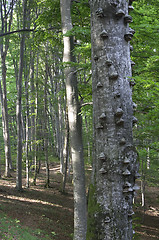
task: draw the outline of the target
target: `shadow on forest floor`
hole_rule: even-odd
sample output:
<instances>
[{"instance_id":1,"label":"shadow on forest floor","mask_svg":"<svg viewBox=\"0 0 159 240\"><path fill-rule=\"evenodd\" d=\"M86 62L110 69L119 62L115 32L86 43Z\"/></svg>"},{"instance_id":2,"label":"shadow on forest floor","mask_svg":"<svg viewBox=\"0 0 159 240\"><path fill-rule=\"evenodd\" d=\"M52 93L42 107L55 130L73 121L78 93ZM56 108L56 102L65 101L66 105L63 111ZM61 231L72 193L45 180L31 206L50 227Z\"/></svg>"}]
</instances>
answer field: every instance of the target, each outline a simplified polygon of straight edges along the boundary
<instances>
[{"instance_id":1,"label":"shadow on forest floor","mask_svg":"<svg viewBox=\"0 0 159 240\"><path fill-rule=\"evenodd\" d=\"M50 188L44 188L45 182L45 169L43 168L38 176L37 183L36 187L31 185L29 189L24 189L23 193L15 190L15 173L12 173L12 177L8 179L0 179L0 213L4 213L8 216L17 220L20 221L20 224L31 229L39 229L45 232L51 239L62 240L71 240L73 233L73 189L71 183L67 183L66 188L67 194L62 194L60 190L62 177L59 173L59 165L55 164L51 164L50 179ZM147 187L146 194L146 202L145 211L143 215L143 210L140 204L140 195L139 193L134 206L135 215L134 218L134 224L136 233L135 235L135 239L146 240L150 240L159 239L159 188L153 187ZM23 179L23 183L25 184L25 179ZM43 237L38 239L46 239Z\"/></svg>"},{"instance_id":2,"label":"shadow on forest floor","mask_svg":"<svg viewBox=\"0 0 159 240\"><path fill-rule=\"evenodd\" d=\"M146 186L145 197L145 207L141 207L141 194L138 193L134 207L135 214L134 219L136 235L137 235L136 239L143 240L159 240L159 188L157 187L150 187Z\"/></svg>"},{"instance_id":3,"label":"shadow on forest floor","mask_svg":"<svg viewBox=\"0 0 159 240\"><path fill-rule=\"evenodd\" d=\"M72 239L73 227L73 201L72 184L68 183L66 187L67 194L63 195L60 191L61 180L61 176L58 172L58 168L51 165L50 178L50 188L44 188L45 182L45 169L42 169L38 177L36 186L31 185L29 189L26 189L22 192L18 192L15 188L15 178L3 179L0 180L0 202L1 206L0 210L4 212L8 216L15 219L18 219L22 225L34 229L39 229L43 231L50 236L51 239L68 240ZM15 176L15 173L12 173L12 176ZM25 179L23 182L25 183Z\"/></svg>"}]
</instances>

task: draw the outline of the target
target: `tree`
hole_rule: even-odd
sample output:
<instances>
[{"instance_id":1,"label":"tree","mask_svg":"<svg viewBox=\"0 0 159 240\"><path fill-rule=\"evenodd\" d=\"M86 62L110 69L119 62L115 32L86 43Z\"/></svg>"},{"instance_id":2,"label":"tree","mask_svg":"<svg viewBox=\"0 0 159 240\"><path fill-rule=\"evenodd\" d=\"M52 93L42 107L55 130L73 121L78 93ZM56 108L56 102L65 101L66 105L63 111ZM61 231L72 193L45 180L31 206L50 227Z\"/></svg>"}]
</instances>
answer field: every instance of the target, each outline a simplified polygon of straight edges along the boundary
<instances>
[{"instance_id":1,"label":"tree","mask_svg":"<svg viewBox=\"0 0 159 240\"><path fill-rule=\"evenodd\" d=\"M72 29L71 8L71 0L61 0L61 10L62 30L64 35L63 38L64 43L63 62L66 66L64 70L66 87L66 93L68 113L68 117L70 140L70 144L72 157L73 169L74 198L74 240L85 240L86 234L86 200L85 187L84 164L83 154L82 131L82 122L80 111L80 107L78 99L78 92L76 71L75 67L69 63L75 63L75 59L73 54L74 46L73 40L73 36L66 36L65 34Z\"/></svg>"},{"instance_id":2,"label":"tree","mask_svg":"<svg viewBox=\"0 0 159 240\"><path fill-rule=\"evenodd\" d=\"M16 186L17 190L21 191L22 189L22 100L22 78L23 74L24 56L25 38L25 36L23 32L20 44L20 50L19 67L19 71L17 85L17 106L16 110L17 122L17 169L16 182ZM26 16L27 0L23 0L23 29L25 29L26 21Z\"/></svg>"},{"instance_id":3,"label":"tree","mask_svg":"<svg viewBox=\"0 0 159 240\"><path fill-rule=\"evenodd\" d=\"M88 207L88 223L87 240L108 240L125 239L129 240L133 238L132 219L133 211L132 206L135 187L135 180L138 176L138 155L133 142L132 129L133 125L137 120L133 115L132 88L134 84L134 80L132 79L130 53L130 42L135 31L128 26L132 19L128 12L132 9L127 0L121 1L100 1L90 0L91 16L92 58L92 75L93 97L94 142L93 165L93 180L90 189Z\"/></svg>"},{"instance_id":4,"label":"tree","mask_svg":"<svg viewBox=\"0 0 159 240\"><path fill-rule=\"evenodd\" d=\"M7 96L6 77L7 68L6 67L6 57L8 52L9 44L9 38L2 38L2 36L0 40L1 58L2 80L2 96L1 100L2 110L3 133L5 146L5 164L6 162L5 171L5 176L10 176L10 170L12 162L11 161L11 152L10 139L9 126L8 113ZM2 34L8 32L6 31L10 31L12 22L13 15L13 11L14 1L11 1L10 4L7 4L6 1L2 3L2 1L0 1L0 5L1 25L1 32Z\"/></svg>"}]
</instances>

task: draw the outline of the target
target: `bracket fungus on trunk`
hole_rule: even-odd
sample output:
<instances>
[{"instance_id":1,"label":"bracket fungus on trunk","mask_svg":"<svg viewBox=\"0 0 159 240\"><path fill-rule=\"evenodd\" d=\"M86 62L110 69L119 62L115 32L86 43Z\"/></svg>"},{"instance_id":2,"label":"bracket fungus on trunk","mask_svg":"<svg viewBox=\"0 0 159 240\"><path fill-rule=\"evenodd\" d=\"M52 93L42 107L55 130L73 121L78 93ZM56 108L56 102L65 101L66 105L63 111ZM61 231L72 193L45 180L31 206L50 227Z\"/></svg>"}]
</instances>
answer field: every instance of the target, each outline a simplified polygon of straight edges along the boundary
<instances>
[{"instance_id":1,"label":"bracket fungus on trunk","mask_svg":"<svg viewBox=\"0 0 159 240\"><path fill-rule=\"evenodd\" d=\"M122 173L123 176L127 176L131 175L130 171L127 169Z\"/></svg>"},{"instance_id":2,"label":"bracket fungus on trunk","mask_svg":"<svg viewBox=\"0 0 159 240\"><path fill-rule=\"evenodd\" d=\"M104 12L102 8L98 8L96 11L96 15L100 18L103 18L104 16Z\"/></svg>"},{"instance_id":3,"label":"bracket fungus on trunk","mask_svg":"<svg viewBox=\"0 0 159 240\"><path fill-rule=\"evenodd\" d=\"M128 42L132 40L133 34L131 32L127 32L124 36L125 40Z\"/></svg>"},{"instance_id":4,"label":"bracket fungus on trunk","mask_svg":"<svg viewBox=\"0 0 159 240\"><path fill-rule=\"evenodd\" d=\"M106 30L104 30L100 33L100 37L104 39L108 38L108 34Z\"/></svg>"},{"instance_id":5,"label":"bracket fungus on trunk","mask_svg":"<svg viewBox=\"0 0 159 240\"><path fill-rule=\"evenodd\" d=\"M125 15L124 20L125 23L131 23L133 21L131 16L129 15Z\"/></svg>"},{"instance_id":6,"label":"bracket fungus on trunk","mask_svg":"<svg viewBox=\"0 0 159 240\"><path fill-rule=\"evenodd\" d=\"M104 153L103 152L101 153L100 154L98 158L103 161L106 160L106 157Z\"/></svg>"},{"instance_id":7,"label":"bracket fungus on trunk","mask_svg":"<svg viewBox=\"0 0 159 240\"><path fill-rule=\"evenodd\" d=\"M137 104L133 102L133 109L135 110L137 108Z\"/></svg>"},{"instance_id":8,"label":"bracket fungus on trunk","mask_svg":"<svg viewBox=\"0 0 159 240\"><path fill-rule=\"evenodd\" d=\"M141 189L140 188L136 183L133 188L134 191Z\"/></svg>"},{"instance_id":9,"label":"bracket fungus on trunk","mask_svg":"<svg viewBox=\"0 0 159 240\"><path fill-rule=\"evenodd\" d=\"M106 163L104 162L100 170L98 171L102 174L108 173L107 172L106 167Z\"/></svg>"},{"instance_id":10,"label":"bracket fungus on trunk","mask_svg":"<svg viewBox=\"0 0 159 240\"><path fill-rule=\"evenodd\" d=\"M133 78L130 78L129 81L130 86L132 86L132 87L136 85L136 84Z\"/></svg>"},{"instance_id":11,"label":"bracket fungus on trunk","mask_svg":"<svg viewBox=\"0 0 159 240\"><path fill-rule=\"evenodd\" d=\"M126 144L126 140L123 136L123 138L121 138L120 143L120 145L125 145Z\"/></svg>"},{"instance_id":12,"label":"bracket fungus on trunk","mask_svg":"<svg viewBox=\"0 0 159 240\"><path fill-rule=\"evenodd\" d=\"M105 120L106 118L106 114L104 113L102 113L99 117L100 120Z\"/></svg>"},{"instance_id":13,"label":"bracket fungus on trunk","mask_svg":"<svg viewBox=\"0 0 159 240\"><path fill-rule=\"evenodd\" d=\"M124 185L124 188L131 187L131 183L127 181L126 181Z\"/></svg>"},{"instance_id":14,"label":"bracket fungus on trunk","mask_svg":"<svg viewBox=\"0 0 159 240\"><path fill-rule=\"evenodd\" d=\"M106 62L107 65L110 66L112 65L112 61L109 59L107 59Z\"/></svg>"},{"instance_id":15,"label":"bracket fungus on trunk","mask_svg":"<svg viewBox=\"0 0 159 240\"><path fill-rule=\"evenodd\" d=\"M114 91L114 98L120 98L120 94L121 96L120 92L116 91L115 93Z\"/></svg>"},{"instance_id":16,"label":"bracket fungus on trunk","mask_svg":"<svg viewBox=\"0 0 159 240\"><path fill-rule=\"evenodd\" d=\"M96 61L98 60L98 56L96 54L94 57L95 62Z\"/></svg>"},{"instance_id":17,"label":"bracket fungus on trunk","mask_svg":"<svg viewBox=\"0 0 159 240\"><path fill-rule=\"evenodd\" d=\"M125 164L129 164L130 163L130 159L127 157L126 156L123 162Z\"/></svg>"},{"instance_id":18,"label":"bracket fungus on trunk","mask_svg":"<svg viewBox=\"0 0 159 240\"><path fill-rule=\"evenodd\" d=\"M133 117L133 121L132 119L133 125L137 123L138 121L139 120L135 117Z\"/></svg>"},{"instance_id":19,"label":"bracket fungus on trunk","mask_svg":"<svg viewBox=\"0 0 159 240\"><path fill-rule=\"evenodd\" d=\"M134 213L133 209L130 209L128 213L128 216L131 217L133 217L131 216L135 214Z\"/></svg>"},{"instance_id":20,"label":"bracket fungus on trunk","mask_svg":"<svg viewBox=\"0 0 159 240\"><path fill-rule=\"evenodd\" d=\"M124 119L122 118L118 120L117 119L116 124L118 126L123 126L124 124Z\"/></svg>"},{"instance_id":21,"label":"bracket fungus on trunk","mask_svg":"<svg viewBox=\"0 0 159 240\"><path fill-rule=\"evenodd\" d=\"M130 51L133 51L133 47L134 46L130 45Z\"/></svg>"},{"instance_id":22,"label":"bracket fungus on trunk","mask_svg":"<svg viewBox=\"0 0 159 240\"><path fill-rule=\"evenodd\" d=\"M129 187L127 187L123 189L123 193L128 193L133 192L133 188Z\"/></svg>"},{"instance_id":23,"label":"bracket fungus on trunk","mask_svg":"<svg viewBox=\"0 0 159 240\"><path fill-rule=\"evenodd\" d=\"M110 223L110 221L111 221L109 217L106 217L104 222L106 223Z\"/></svg>"},{"instance_id":24,"label":"bracket fungus on trunk","mask_svg":"<svg viewBox=\"0 0 159 240\"><path fill-rule=\"evenodd\" d=\"M97 83L97 88L102 88L103 86L104 85L100 82Z\"/></svg>"},{"instance_id":25,"label":"bracket fungus on trunk","mask_svg":"<svg viewBox=\"0 0 159 240\"><path fill-rule=\"evenodd\" d=\"M129 12L135 9L134 8L132 5L131 5L129 5L128 10Z\"/></svg>"},{"instance_id":26,"label":"bracket fungus on trunk","mask_svg":"<svg viewBox=\"0 0 159 240\"><path fill-rule=\"evenodd\" d=\"M115 117L121 117L123 115L123 111L122 108L118 108L115 113Z\"/></svg>"},{"instance_id":27,"label":"bracket fungus on trunk","mask_svg":"<svg viewBox=\"0 0 159 240\"><path fill-rule=\"evenodd\" d=\"M131 60L131 66L135 66L135 62Z\"/></svg>"},{"instance_id":28,"label":"bracket fungus on trunk","mask_svg":"<svg viewBox=\"0 0 159 240\"><path fill-rule=\"evenodd\" d=\"M121 9L119 9L116 13L116 17L119 19L123 17L124 15L125 17L125 12Z\"/></svg>"}]
</instances>

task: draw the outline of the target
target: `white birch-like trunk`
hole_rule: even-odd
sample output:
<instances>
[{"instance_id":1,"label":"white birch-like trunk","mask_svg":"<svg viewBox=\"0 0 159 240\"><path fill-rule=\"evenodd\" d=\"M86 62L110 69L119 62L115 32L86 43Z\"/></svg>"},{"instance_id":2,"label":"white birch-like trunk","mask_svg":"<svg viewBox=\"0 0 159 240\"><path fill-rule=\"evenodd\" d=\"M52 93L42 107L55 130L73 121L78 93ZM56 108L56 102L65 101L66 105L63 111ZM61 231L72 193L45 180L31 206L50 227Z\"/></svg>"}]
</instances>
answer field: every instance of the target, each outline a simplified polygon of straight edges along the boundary
<instances>
[{"instance_id":1,"label":"white birch-like trunk","mask_svg":"<svg viewBox=\"0 0 159 240\"><path fill-rule=\"evenodd\" d=\"M147 151L147 168L149 171L150 167L150 148L148 146Z\"/></svg>"},{"instance_id":2,"label":"white birch-like trunk","mask_svg":"<svg viewBox=\"0 0 159 240\"><path fill-rule=\"evenodd\" d=\"M86 206L85 182L85 175L83 154L82 135L82 125L80 112L80 108L78 100L77 78L75 68L71 66L66 67L64 72L65 76L66 88L66 93L68 112L69 129L70 137L70 143L72 159L73 169L74 198L74 240L85 240L86 238ZM72 29L71 9L71 0L61 0L61 12L62 26L63 34ZM64 63L75 62L73 54L73 37L69 37L63 36L64 43L64 47L63 60Z\"/></svg>"},{"instance_id":3,"label":"white birch-like trunk","mask_svg":"<svg viewBox=\"0 0 159 240\"><path fill-rule=\"evenodd\" d=\"M133 30L129 28L129 24L132 20L128 10L129 1L125 0L90 0L91 14L91 28L92 50L92 75L93 97L94 142L93 165L93 181L90 190L88 208L88 223L87 240L131 240L133 236L132 221L133 210L132 208L135 185L135 179L137 176L138 165L137 160L137 153L133 143L132 130L133 123L137 121L133 114L132 89L134 82L131 76L130 41L133 35Z\"/></svg>"}]
</instances>

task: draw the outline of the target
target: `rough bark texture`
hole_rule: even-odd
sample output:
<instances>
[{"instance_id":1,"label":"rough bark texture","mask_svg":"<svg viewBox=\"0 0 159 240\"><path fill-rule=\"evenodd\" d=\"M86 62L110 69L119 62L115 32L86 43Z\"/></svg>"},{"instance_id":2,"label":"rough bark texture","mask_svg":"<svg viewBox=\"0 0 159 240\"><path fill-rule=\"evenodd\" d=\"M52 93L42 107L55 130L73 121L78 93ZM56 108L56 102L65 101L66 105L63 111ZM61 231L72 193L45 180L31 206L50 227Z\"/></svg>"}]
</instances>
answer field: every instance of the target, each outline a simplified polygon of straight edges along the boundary
<instances>
[{"instance_id":1,"label":"rough bark texture","mask_svg":"<svg viewBox=\"0 0 159 240\"><path fill-rule=\"evenodd\" d=\"M73 169L74 196L74 240L85 240L86 236L86 224L87 226L86 217L86 200L85 187L84 164L83 154L82 135L82 125L80 112L80 108L78 100L77 78L75 68L69 65L65 70L66 91L68 112L69 129L70 137L70 142L72 159ZM70 8L71 0L61 0L61 12L62 22L63 34L72 29L71 12ZM64 36L64 53L63 62L68 63L75 61L73 54L73 37Z\"/></svg>"},{"instance_id":2,"label":"rough bark texture","mask_svg":"<svg viewBox=\"0 0 159 240\"><path fill-rule=\"evenodd\" d=\"M88 224L87 239L92 240L130 240L133 236L132 221L133 209L132 211L133 198L135 187L135 177L137 177L137 172L138 168L137 157L138 156L133 143L132 128L136 120L133 116L132 87L134 82L131 76L130 41L134 33L132 29L129 29L129 24L132 20L129 14L128 9L129 1L125 0L90 0L91 13L92 61L93 100L94 132L94 146L93 181L90 190L90 194L88 208Z\"/></svg>"}]
</instances>

